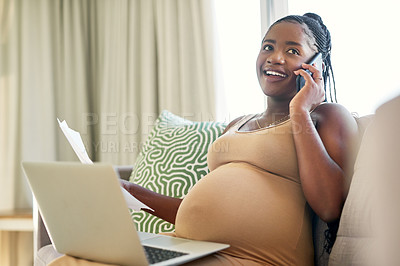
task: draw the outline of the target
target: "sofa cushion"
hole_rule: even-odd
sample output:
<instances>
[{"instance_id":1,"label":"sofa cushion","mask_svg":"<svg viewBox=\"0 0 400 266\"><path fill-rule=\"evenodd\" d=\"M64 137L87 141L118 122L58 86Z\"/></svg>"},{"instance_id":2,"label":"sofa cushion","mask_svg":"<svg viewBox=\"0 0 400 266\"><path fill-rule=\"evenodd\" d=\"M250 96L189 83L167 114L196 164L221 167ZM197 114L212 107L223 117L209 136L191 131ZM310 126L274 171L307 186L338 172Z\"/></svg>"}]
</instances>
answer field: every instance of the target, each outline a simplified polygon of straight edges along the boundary
<instances>
[{"instance_id":1,"label":"sofa cushion","mask_svg":"<svg viewBox=\"0 0 400 266\"><path fill-rule=\"evenodd\" d=\"M373 212L372 208L375 200L372 196L373 186L374 186L373 177L370 167L372 161L373 153L371 143L373 138L368 129L367 129L360 148L354 168L354 172L351 183L348 196L344 205L341 217L336 240L329 258L329 265L364 265L368 260L368 253L363 251L368 249L369 246L374 237L373 226Z\"/></svg>"},{"instance_id":2,"label":"sofa cushion","mask_svg":"<svg viewBox=\"0 0 400 266\"><path fill-rule=\"evenodd\" d=\"M358 122L361 133L365 130L361 143L354 169L354 173L352 178L348 196L344 205L341 217L336 241L330 254L329 263L330 266L355 265L377 265L376 246L376 240L378 224L377 209L378 195L376 190L377 180L381 178L378 165L376 163L379 156L378 147L380 142L385 141L381 132L387 131L387 126L378 125L376 120L377 116L362 117Z\"/></svg>"},{"instance_id":3,"label":"sofa cushion","mask_svg":"<svg viewBox=\"0 0 400 266\"><path fill-rule=\"evenodd\" d=\"M179 198L183 198L193 186L196 182L209 172L207 165L207 152L210 145L223 131L226 125L219 122L193 122L182 118L167 111L163 111L155 122L155 125L144 145L138 157L129 180L148 189L165 195ZM169 223L143 211L132 212L132 217L136 224L138 230L153 233L166 232L170 232L174 230L174 226Z\"/></svg>"}]
</instances>

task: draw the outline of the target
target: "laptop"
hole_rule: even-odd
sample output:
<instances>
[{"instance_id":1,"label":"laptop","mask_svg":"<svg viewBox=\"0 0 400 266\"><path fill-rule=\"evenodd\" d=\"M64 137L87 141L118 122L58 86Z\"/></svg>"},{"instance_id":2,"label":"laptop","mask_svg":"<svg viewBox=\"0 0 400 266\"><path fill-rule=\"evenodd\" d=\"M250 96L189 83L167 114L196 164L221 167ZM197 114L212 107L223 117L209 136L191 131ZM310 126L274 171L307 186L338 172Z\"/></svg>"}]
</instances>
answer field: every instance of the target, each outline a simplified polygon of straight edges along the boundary
<instances>
[{"instance_id":1,"label":"laptop","mask_svg":"<svg viewBox=\"0 0 400 266\"><path fill-rule=\"evenodd\" d=\"M227 248L229 245L217 243L191 240L141 232L137 232L124 199L118 178L111 164L85 164L70 162L22 162L22 166L33 194L36 200L44 222L55 249L61 253L98 262L122 265L177 265L188 262ZM167 253L172 257L165 259L161 258ZM153 253L158 254L159 259L153 259Z\"/></svg>"}]
</instances>

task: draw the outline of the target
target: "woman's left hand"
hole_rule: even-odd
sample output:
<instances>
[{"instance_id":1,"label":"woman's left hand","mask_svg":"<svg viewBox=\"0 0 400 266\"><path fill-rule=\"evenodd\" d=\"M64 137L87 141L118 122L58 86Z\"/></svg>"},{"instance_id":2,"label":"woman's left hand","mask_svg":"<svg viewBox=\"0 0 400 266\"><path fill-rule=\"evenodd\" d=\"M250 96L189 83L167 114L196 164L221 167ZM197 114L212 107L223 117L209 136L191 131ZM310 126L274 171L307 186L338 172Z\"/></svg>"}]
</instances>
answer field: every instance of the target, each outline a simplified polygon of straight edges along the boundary
<instances>
[{"instance_id":1,"label":"woman's left hand","mask_svg":"<svg viewBox=\"0 0 400 266\"><path fill-rule=\"evenodd\" d=\"M324 83L323 79L322 74L317 68L311 65L307 64L302 64L303 69L299 69L293 72L297 75L301 75L305 80L305 84L290 102L290 109L295 110L301 110L309 112L312 110L322 102L323 102L325 98ZM309 70L313 74L311 75L304 70L305 69Z\"/></svg>"}]
</instances>

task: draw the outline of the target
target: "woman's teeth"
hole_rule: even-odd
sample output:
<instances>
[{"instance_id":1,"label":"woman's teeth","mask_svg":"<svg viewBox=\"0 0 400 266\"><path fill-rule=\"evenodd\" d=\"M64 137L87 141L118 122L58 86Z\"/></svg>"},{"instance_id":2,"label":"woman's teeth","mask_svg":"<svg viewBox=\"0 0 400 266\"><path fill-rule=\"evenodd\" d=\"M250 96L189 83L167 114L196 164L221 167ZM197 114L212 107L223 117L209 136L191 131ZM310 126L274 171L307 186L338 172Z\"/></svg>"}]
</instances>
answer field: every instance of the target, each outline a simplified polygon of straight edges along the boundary
<instances>
[{"instance_id":1,"label":"woman's teeth","mask_svg":"<svg viewBox=\"0 0 400 266\"><path fill-rule=\"evenodd\" d=\"M264 74L267 75L277 76L285 78L287 75L277 72L268 70L269 71L264 70Z\"/></svg>"}]
</instances>

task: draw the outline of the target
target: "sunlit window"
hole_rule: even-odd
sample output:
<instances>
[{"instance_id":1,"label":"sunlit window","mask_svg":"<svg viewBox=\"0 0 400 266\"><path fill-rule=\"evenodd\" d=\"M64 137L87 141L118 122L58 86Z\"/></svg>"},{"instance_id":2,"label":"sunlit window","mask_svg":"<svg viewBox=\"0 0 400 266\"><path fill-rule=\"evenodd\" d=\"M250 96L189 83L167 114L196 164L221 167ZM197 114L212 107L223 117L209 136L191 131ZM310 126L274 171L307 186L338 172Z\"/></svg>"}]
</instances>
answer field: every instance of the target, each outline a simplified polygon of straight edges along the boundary
<instances>
[{"instance_id":1,"label":"sunlit window","mask_svg":"<svg viewBox=\"0 0 400 266\"><path fill-rule=\"evenodd\" d=\"M289 8L289 14L303 14L307 12L313 12L320 15L331 32L333 48L332 53L332 63L335 76L338 102L343 105L350 111L363 115L374 113L376 108L384 102L400 93L400 55L397 51L397 47L400 42L400 34L398 34L398 11L396 1L387 0L375 1L354 0L350 1L344 0L331 1L327 0L288 0ZM259 87L255 69L255 63L259 48L261 38L260 19L260 1L226 0L216 0L215 4L222 74L220 78L224 101L220 101L219 108L219 119L230 120L242 114L261 112L264 107L263 95Z\"/></svg>"},{"instance_id":2,"label":"sunlit window","mask_svg":"<svg viewBox=\"0 0 400 266\"><path fill-rule=\"evenodd\" d=\"M332 39L332 64L335 76L338 102L346 106L349 111L358 113L362 115L373 113L380 104L400 93L400 55L397 51L397 47L400 42L400 35L398 30L399 22L398 2L390 0L371 1L359 0L348 1L344 0L333 1L323 0L289 0L289 14L303 14L307 12L314 12L321 16L331 33Z\"/></svg>"},{"instance_id":3,"label":"sunlit window","mask_svg":"<svg viewBox=\"0 0 400 266\"><path fill-rule=\"evenodd\" d=\"M261 42L260 1L228 0L215 0L215 8L217 27L217 34L219 41L219 52L220 54L222 75L220 77L223 93L220 95L225 98L218 102L219 115L218 119L229 121L244 114L254 113L263 111L264 105L263 94L259 86L256 71L256 60L260 47Z\"/></svg>"}]
</instances>

